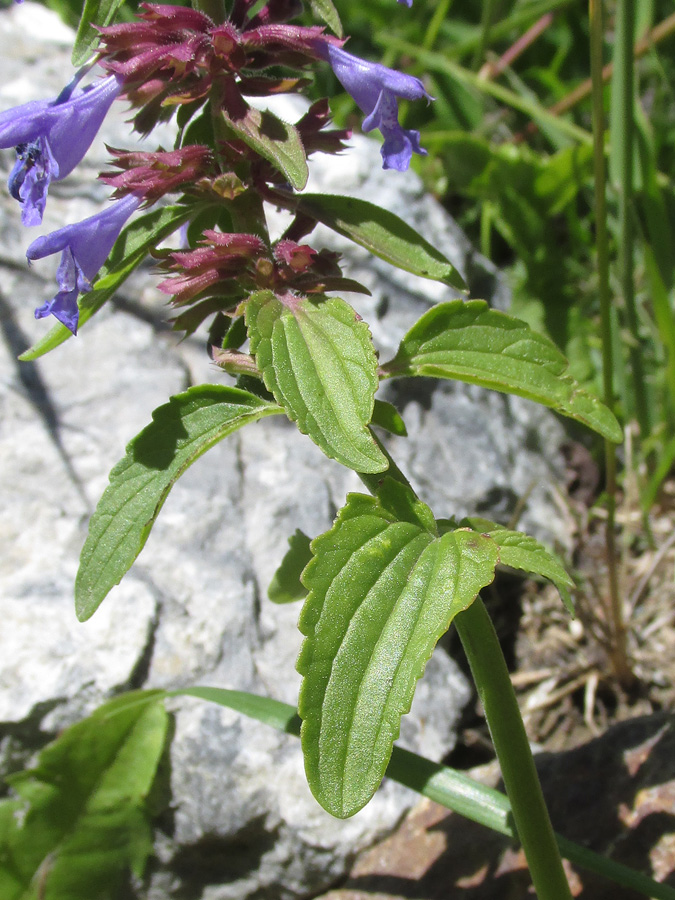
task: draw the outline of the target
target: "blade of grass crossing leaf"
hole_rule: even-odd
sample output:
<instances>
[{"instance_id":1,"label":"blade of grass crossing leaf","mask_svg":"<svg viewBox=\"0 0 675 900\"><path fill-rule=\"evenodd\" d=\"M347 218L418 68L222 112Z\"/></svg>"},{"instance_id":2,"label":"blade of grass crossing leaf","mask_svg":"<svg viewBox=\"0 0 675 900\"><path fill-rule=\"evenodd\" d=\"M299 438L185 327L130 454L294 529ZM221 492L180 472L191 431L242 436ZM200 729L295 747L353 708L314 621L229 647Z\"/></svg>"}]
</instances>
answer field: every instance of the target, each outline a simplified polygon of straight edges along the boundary
<instances>
[{"instance_id":1,"label":"blade of grass crossing leaf","mask_svg":"<svg viewBox=\"0 0 675 900\"><path fill-rule=\"evenodd\" d=\"M301 721L295 707L277 700L247 692L243 692L213 687L197 686L168 692L167 696L173 697L188 696L215 703L241 713L279 730L299 737Z\"/></svg>"},{"instance_id":2,"label":"blade of grass crossing leaf","mask_svg":"<svg viewBox=\"0 0 675 900\"><path fill-rule=\"evenodd\" d=\"M509 800L504 794L470 778L463 773L429 760L403 748L394 747L386 775L391 778L452 811L492 830L517 840L511 817ZM171 692L167 696L189 696L215 703L242 713L290 735L300 736L301 720L293 706L262 696L212 687L195 687ZM557 840L564 857L577 865L655 900L675 900L675 889L663 884L557 835Z\"/></svg>"}]
</instances>

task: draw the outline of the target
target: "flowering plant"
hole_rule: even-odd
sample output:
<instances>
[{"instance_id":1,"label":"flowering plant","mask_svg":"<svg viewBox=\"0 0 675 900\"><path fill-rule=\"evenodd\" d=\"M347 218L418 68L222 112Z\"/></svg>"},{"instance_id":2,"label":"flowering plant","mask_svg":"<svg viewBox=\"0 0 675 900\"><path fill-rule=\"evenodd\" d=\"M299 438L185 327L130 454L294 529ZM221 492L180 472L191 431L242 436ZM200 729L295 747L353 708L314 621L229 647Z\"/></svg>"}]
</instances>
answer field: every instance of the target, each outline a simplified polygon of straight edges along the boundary
<instances>
[{"instance_id":1,"label":"flowering plant","mask_svg":"<svg viewBox=\"0 0 675 900\"><path fill-rule=\"evenodd\" d=\"M323 24L293 24L303 5L289 0L233 0L220 20L198 8L142 3L133 21L103 25L88 8L82 23L96 25L95 61L108 75L82 88L83 69L54 101L32 103L0 114L0 147L17 147L8 187L27 226L40 223L50 181L65 178L84 155L110 106L118 98L132 105L134 129L148 135L160 121L176 118L176 145L149 152L110 148L112 169L101 174L116 201L97 214L33 241L26 254L31 262L61 252L56 295L36 310L36 318L52 315L59 321L27 356L33 358L56 347L83 327L150 252L163 272L158 288L170 297L176 329L188 334L205 327L211 359L223 370L223 384L192 388L161 407L115 468L90 524L75 587L76 614L87 620L139 556L173 484L195 459L233 432L266 416L285 415L330 458L358 473L369 493L351 494L327 533L293 543L278 576L305 600L298 624L305 639L297 667L303 678L298 705L307 778L318 803L339 818L352 815L370 801L390 763L401 720L436 643L454 621L473 668L502 766L515 822L541 899L570 895L499 647L479 596L501 563L553 580L568 606L571 581L558 559L532 538L482 519L440 520L417 496L373 427L405 434L399 413L375 398L381 380L403 377L434 377L460 380L538 401L618 442L622 434L612 413L570 377L566 361L551 342L518 320L467 297L463 279L451 261L399 218L368 201L305 192L312 153L344 153L348 132L332 128L327 100L318 100L293 124L252 99L306 90L312 69L327 62L364 114L363 129L381 131L383 167L403 178L415 154L424 154L418 131L400 125L397 100L432 102L423 81L345 51L339 16L330 0L312 3ZM338 254L314 248L308 240L320 222L393 265L448 286L450 299L429 309L404 337L394 358L380 362L367 325L337 292L367 292L365 287L343 275ZM192 693L274 719L274 707L195 688ZM271 237L266 218L271 205L289 212L289 224L278 240ZM176 248L159 252L157 244L173 235ZM158 703L166 695L154 691L144 702ZM102 890L92 873L90 896Z\"/></svg>"}]
</instances>

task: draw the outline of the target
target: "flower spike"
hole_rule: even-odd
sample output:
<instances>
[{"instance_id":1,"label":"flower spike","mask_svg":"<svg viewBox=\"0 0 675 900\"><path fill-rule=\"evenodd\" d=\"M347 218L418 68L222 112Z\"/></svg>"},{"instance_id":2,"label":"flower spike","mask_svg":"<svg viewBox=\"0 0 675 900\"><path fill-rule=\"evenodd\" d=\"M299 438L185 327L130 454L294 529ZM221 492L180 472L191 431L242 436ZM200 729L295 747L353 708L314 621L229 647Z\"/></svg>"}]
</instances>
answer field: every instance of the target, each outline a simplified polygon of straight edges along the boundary
<instances>
[{"instance_id":1,"label":"flower spike","mask_svg":"<svg viewBox=\"0 0 675 900\"><path fill-rule=\"evenodd\" d=\"M418 131L402 128L398 121L397 98L412 100L425 98L429 101L433 99L426 91L420 79L401 73L377 63L365 61L345 51L332 42L318 40L315 45L321 56L329 62L337 78L366 115L363 122L363 129L366 133L378 127L385 139L381 151L383 159L383 168L404 171L408 169L413 152L426 156L426 152L420 145L420 136Z\"/></svg>"},{"instance_id":2,"label":"flower spike","mask_svg":"<svg viewBox=\"0 0 675 900\"><path fill-rule=\"evenodd\" d=\"M22 204L22 223L29 226L41 224L49 185L52 180L60 180L67 176L83 158L90 146L107 112L121 90L122 80L115 76L111 76L83 89L77 86L64 90L54 101L33 101L0 113L0 149L16 148L17 158L9 178L8 187L11 195Z\"/></svg>"},{"instance_id":3,"label":"flower spike","mask_svg":"<svg viewBox=\"0 0 675 900\"><path fill-rule=\"evenodd\" d=\"M105 262L125 222L140 205L141 200L133 195L129 195L106 209L76 224L66 226L45 236L37 238L29 247L26 254L29 261L40 259L58 252L62 254L56 277L59 291L51 300L35 310L35 318L41 318L52 314L73 333L77 333L79 314L77 302L78 294L91 290L91 282Z\"/></svg>"}]
</instances>

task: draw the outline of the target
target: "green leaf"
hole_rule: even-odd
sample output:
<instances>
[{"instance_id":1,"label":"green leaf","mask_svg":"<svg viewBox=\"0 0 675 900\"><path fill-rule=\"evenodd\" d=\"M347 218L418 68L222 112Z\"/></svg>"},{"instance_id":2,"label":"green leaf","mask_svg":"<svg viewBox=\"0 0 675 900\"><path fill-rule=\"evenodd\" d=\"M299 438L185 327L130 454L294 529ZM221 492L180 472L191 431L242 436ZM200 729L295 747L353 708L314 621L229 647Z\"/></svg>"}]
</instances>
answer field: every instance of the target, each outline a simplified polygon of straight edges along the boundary
<instances>
[{"instance_id":1,"label":"green leaf","mask_svg":"<svg viewBox=\"0 0 675 900\"><path fill-rule=\"evenodd\" d=\"M168 717L162 701L164 691L140 691L120 696L96 710L90 717L66 730L60 737L41 752L35 768L8 777L8 782L20 798L0 802L0 889L3 900L76 900L95 897L99 900L115 900L131 872L140 879L153 846L153 836L145 803L151 788L166 741Z\"/></svg>"},{"instance_id":2,"label":"green leaf","mask_svg":"<svg viewBox=\"0 0 675 900\"><path fill-rule=\"evenodd\" d=\"M505 794L484 785L463 773L395 746L386 772L387 776L452 811L492 830L517 840L509 801ZM172 692L170 696L193 696L239 712L288 734L300 735L300 719L292 706L263 696L217 688L196 687ZM555 835L562 854L573 863L634 890L654 900L675 900L675 889L579 845L563 837Z\"/></svg>"},{"instance_id":3,"label":"green leaf","mask_svg":"<svg viewBox=\"0 0 675 900\"><path fill-rule=\"evenodd\" d=\"M204 453L222 439L248 423L282 411L279 407L233 387L214 385L197 386L170 399L169 403L155 410L152 422L127 445L125 457L111 470L110 481L89 523L89 533L82 551L75 587L76 612L80 620L86 620L93 614L112 587L120 581L143 548L161 508L177 479Z\"/></svg>"},{"instance_id":4,"label":"green leaf","mask_svg":"<svg viewBox=\"0 0 675 900\"><path fill-rule=\"evenodd\" d=\"M499 559L503 565L547 578L556 586L567 609L571 615L575 615L574 605L570 593L575 586L573 581L566 571L560 559L535 539L523 533L509 529L483 518L471 517L462 520L459 526L467 526L475 531L486 534L496 543L499 549Z\"/></svg>"},{"instance_id":5,"label":"green leaf","mask_svg":"<svg viewBox=\"0 0 675 900\"><path fill-rule=\"evenodd\" d=\"M72 62L75 67L80 67L89 59L99 42L100 34L93 26L108 26L113 20L117 11L123 4L125 0L85 0L84 6L76 34L72 56Z\"/></svg>"},{"instance_id":6,"label":"green leaf","mask_svg":"<svg viewBox=\"0 0 675 900\"><path fill-rule=\"evenodd\" d=\"M80 296L80 309L79 324L80 328L108 301L157 244L178 229L191 215L190 209L179 204L160 208L137 218L124 228L116 242L98 280L93 284L93 290ZM33 360L51 351L73 336L70 330L60 323L51 328L47 334L18 358L23 361Z\"/></svg>"},{"instance_id":7,"label":"green leaf","mask_svg":"<svg viewBox=\"0 0 675 900\"><path fill-rule=\"evenodd\" d=\"M411 227L394 214L371 203L355 198L336 195L305 194L298 198L297 210L308 214L338 233L348 238L394 266L422 277L442 282L459 289L465 289L464 281L450 262Z\"/></svg>"},{"instance_id":8,"label":"green leaf","mask_svg":"<svg viewBox=\"0 0 675 900\"><path fill-rule=\"evenodd\" d=\"M352 308L340 298L317 299L289 297L287 304L282 303L270 290L251 295L246 305L246 319L251 349L268 389L303 433L307 434L328 456L357 471L371 473L384 471L389 465L366 427L372 416L375 392L378 386L377 361L367 325L358 319Z\"/></svg>"},{"instance_id":9,"label":"green leaf","mask_svg":"<svg viewBox=\"0 0 675 900\"><path fill-rule=\"evenodd\" d=\"M343 30L339 15L332 1L333 0L310 0L310 6L314 14L328 25L338 37L343 37Z\"/></svg>"},{"instance_id":10,"label":"green leaf","mask_svg":"<svg viewBox=\"0 0 675 900\"><path fill-rule=\"evenodd\" d=\"M222 115L227 127L250 147L279 169L297 191L302 190L307 183L309 172L304 147L298 131L294 126L283 121L268 110L261 111L245 104L236 114L232 111L223 110Z\"/></svg>"},{"instance_id":11,"label":"green leaf","mask_svg":"<svg viewBox=\"0 0 675 900\"><path fill-rule=\"evenodd\" d=\"M381 368L385 376L427 376L459 380L530 399L583 423L608 439L617 443L622 440L622 432L612 412L594 396L582 388L567 372L567 360L549 339L533 330L525 323L499 311L490 309L485 301L477 300L467 301L455 300L435 306L422 316L403 339L395 358Z\"/></svg>"},{"instance_id":12,"label":"green leaf","mask_svg":"<svg viewBox=\"0 0 675 900\"><path fill-rule=\"evenodd\" d=\"M368 802L382 779L399 732L401 716L409 710L416 684L439 638L446 632L454 616L472 603L481 588L492 581L498 557L497 545L489 538L463 529L437 537L423 526L426 516L421 510L403 522L379 500L352 493L330 531L311 542L314 558L303 573L303 582L310 591L300 618L300 629L306 636L297 666L303 678L299 701L306 772L314 796L329 813L341 818L353 815ZM399 497L390 506L402 507Z\"/></svg>"},{"instance_id":13,"label":"green leaf","mask_svg":"<svg viewBox=\"0 0 675 900\"><path fill-rule=\"evenodd\" d=\"M376 425L397 436L407 437L407 430L403 419L399 412L394 405L386 401L376 399L374 406L372 420L372 424Z\"/></svg>"},{"instance_id":14,"label":"green leaf","mask_svg":"<svg viewBox=\"0 0 675 900\"><path fill-rule=\"evenodd\" d=\"M268 591L268 596L271 601L278 604L283 604L304 598L307 592L300 579L303 570L312 557L310 546L310 538L298 529L288 540L290 547L285 555L270 584Z\"/></svg>"}]
</instances>

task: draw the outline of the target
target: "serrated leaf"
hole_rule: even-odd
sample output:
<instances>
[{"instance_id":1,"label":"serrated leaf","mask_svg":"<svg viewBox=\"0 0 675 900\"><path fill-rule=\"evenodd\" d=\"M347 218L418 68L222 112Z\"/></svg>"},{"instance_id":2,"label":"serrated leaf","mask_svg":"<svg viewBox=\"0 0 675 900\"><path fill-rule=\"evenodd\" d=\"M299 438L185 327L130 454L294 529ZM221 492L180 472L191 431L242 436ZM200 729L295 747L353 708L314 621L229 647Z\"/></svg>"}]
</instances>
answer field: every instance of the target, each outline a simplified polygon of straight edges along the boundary
<instances>
[{"instance_id":1,"label":"serrated leaf","mask_svg":"<svg viewBox=\"0 0 675 900\"><path fill-rule=\"evenodd\" d=\"M90 292L81 295L79 322L80 329L114 294L157 244L178 229L190 216L190 209L184 206L175 205L160 208L137 218L124 228L116 242L105 266ZM70 330L60 323L52 327L48 333L18 358L23 361L33 360L51 351L73 336Z\"/></svg>"},{"instance_id":2,"label":"serrated leaf","mask_svg":"<svg viewBox=\"0 0 675 900\"><path fill-rule=\"evenodd\" d=\"M343 37L343 30L339 15L332 1L333 0L310 0L310 6L314 14L328 25L338 37Z\"/></svg>"},{"instance_id":3,"label":"serrated leaf","mask_svg":"<svg viewBox=\"0 0 675 900\"><path fill-rule=\"evenodd\" d=\"M446 632L454 616L472 603L479 590L493 579L498 556L496 544L489 538L463 529L438 537L414 521L401 521L377 499L351 494L330 531L311 542L314 558L303 573L303 582L310 591L300 618L300 629L306 636L297 666L303 678L299 701L305 766L312 793L328 812L342 818L354 814L368 802L384 775L400 725L401 716L409 710L416 684L439 638Z\"/></svg>"},{"instance_id":4,"label":"serrated leaf","mask_svg":"<svg viewBox=\"0 0 675 900\"><path fill-rule=\"evenodd\" d=\"M3 900L62 900L66 898L93 898L111 900L118 897L130 871L141 878L146 860L153 850L153 836L145 806L166 741L168 716L162 702L164 691L140 691L118 697L96 710L90 717L66 730L60 737L41 752L35 768L10 776L7 780L20 799L0 801L0 883Z\"/></svg>"},{"instance_id":5,"label":"serrated leaf","mask_svg":"<svg viewBox=\"0 0 675 900\"><path fill-rule=\"evenodd\" d=\"M490 309L485 301L475 300L465 302L458 300L437 305L424 314L405 336L394 359L381 368L385 376L427 376L459 380L527 398L583 423L611 441L622 441L622 432L612 412L594 396L582 388L567 372L568 364L566 359L548 338L534 331L525 323L500 311Z\"/></svg>"},{"instance_id":6,"label":"serrated leaf","mask_svg":"<svg viewBox=\"0 0 675 900\"><path fill-rule=\"evenodd\" d=\"M375 401L372 419L372 424L376 425L397 436L407 437L407 430L403 419L401 415L394 405L386 401L376 399Z\"/></svg>"},{"instance_id":7,"label":"serrated leaf","mask_svg":"<svg viewBox=\"0 0 675 900\"><path fill-rule=\"evenodd\" d=\"M125 0L85 0L84 6L76 34L72 56L72 62L75 67L80 67L89 59L98 43L101 36L94 26L107 26L113 22L116 12L123 4Z\"/></svg>"},{"instance_id":8,"label":"serrated leaf","mask_svg":"<svg viewBox=\"0 0 675 900\"><path fill-rule=\"evenodd\" d=\"M278 604L284 604L306 597L307 591L300 579L303 570L312 557L310 546L310 538L298 529L288 540L289 548L273 577L268 589L268 596L271 601Z\"/></svg>"},{"instance_id":9,"label":"serrated leaf","mask_svg":"<svg viewBox=\"0 0 675 900\"><path fill-rule=\"evenodd\" d=\"M223 110L222 114L227 127L250 147L279 169L298 192L305 187L309 174L304 146L298 131L293 125L285 122L266 109L262 111L244 104L236 115L231 111Z\"/></svg>"},{"instance_id":10,"label":"serrated leaf","mask_svg":"<svg viewBox=\"0 0 675 900\"><path fill-rule=\"evenodd\" d=\"M86 620L94 613L111 588L119 582L143 548L161 508L177 479L205 452L229 434L249 423L282 411L278 406L236 388L217 385L202 385L175 396L153 413L153 421L128 444L125 457L111 470L110 481L89 523L89 533L82 551L75 587L76 612L80 620Z\"/></svg>"},{"instance_id":11,"label":"serrated leaf","mask_svg":"<svg viewBox=\"0 0 675 900\"><path fill-rule=\"evenodd\" d=\"M338 233L348 238L394 266L422 277L442 282L461 290L466 287L461 276L446 258L411 227L396 215L369 202L357 198L322 194L305 194L297 199L297 210L308 214Z\"/></svg>"},{"instance_id":12,"label":"serrated leaf","mask_svg":"<svg viewBox=\"0 0 675 900\"><path fill-rule=\"evenodd\" d=\"M375 392L378 386L377 361L367 325L358 319L352 308L340 298L323 299L289 298L288 305L283 304L270 290L251 295L246 305L246 321L252 350L267 387L302 432L308 435L328 456L357 471L371 473L384 471L389 465L366 427L372 416Z\"/></svg>"},{"instance_id":13,"label":"serrated leaf","mask_svg":"<svg viewBox=\"0 0 675 900\"><path fill-rule=\"evenodd\" d=\"M478 532L486 534L494 540L499 549L500 562L506 566L547 578L556 586L569 613L575 615L574 605L570 593L575 585L558 556L550 551L534 538L521 532L512 530L485 519L476 517L462 519L460 526L466 526Z\"/></svg>"}]
</instances>

